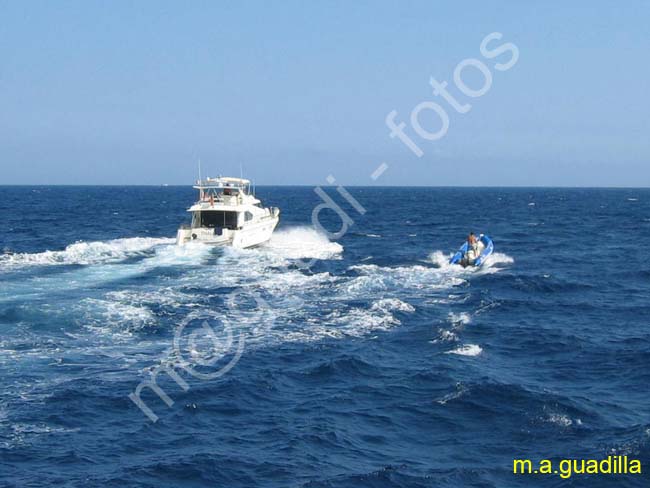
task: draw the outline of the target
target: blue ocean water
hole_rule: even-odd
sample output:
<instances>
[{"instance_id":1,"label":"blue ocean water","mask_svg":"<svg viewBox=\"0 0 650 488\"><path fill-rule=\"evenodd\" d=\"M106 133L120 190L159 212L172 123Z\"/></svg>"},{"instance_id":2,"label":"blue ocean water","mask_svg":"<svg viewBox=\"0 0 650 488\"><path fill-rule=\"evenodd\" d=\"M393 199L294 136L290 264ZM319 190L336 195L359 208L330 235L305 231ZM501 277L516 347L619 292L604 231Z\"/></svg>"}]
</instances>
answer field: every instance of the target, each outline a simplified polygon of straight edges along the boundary
<instances>
[{"instance_id":1,"label":"blue ocean water","mask_svg":"<svg viewBox=\"0 0 650 488\"><path fill-rule=\"evenodd\" d=\"M195 246L175 248L173 238L196 194L187 187L0 187L0 385L0 486L277 487L647 486L650 463L650 190L375 188L347 188L367 212L361 214L333 189L327 191L354 222L338 242L330 242L311 225L312 211L323 200L309 187L262 187L257 192L265 204L282 208L281 224L268 246L242 251ZM513 476L512 458L548 459L577 458L602 459L609 455L624 455L644 461L643 476ZM481 271L451 267L445 262L470 230L489 233L495 241L496 253ZM215 315L221 352L204 364L205 340L198 335L179 349L173 344L180 324L206 313ZM184 382L185 390L164 372L156 377L171 406L146 388L141 397L159 419L154 423L127 397L161 365L172 365ZM337 213L325 209L318 216L326 229L336 232L342 224ZM218 377L200 378L181 368L194 361L206 372L221 371ZM237 338L246 340L241 355L237 355ZM235 339L227 344L226 326Z\"/></svg>"}]
</instances>

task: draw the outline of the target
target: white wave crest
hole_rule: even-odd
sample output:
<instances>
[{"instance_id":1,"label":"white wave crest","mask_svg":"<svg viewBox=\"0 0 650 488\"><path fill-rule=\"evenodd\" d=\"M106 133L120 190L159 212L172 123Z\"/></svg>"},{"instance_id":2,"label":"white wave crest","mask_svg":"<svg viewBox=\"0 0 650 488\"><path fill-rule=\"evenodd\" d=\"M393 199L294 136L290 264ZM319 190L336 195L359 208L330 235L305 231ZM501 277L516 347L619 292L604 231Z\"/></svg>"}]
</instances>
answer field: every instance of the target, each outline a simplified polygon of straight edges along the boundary
<instances>
[{"instance_id":1,"label":"white wave crest","mask_svg":"<svg viewBox=\"0 0 650 488\"><path fill-rule=\"evenodd\" d=\"M473 344L467 344L469 345L464 345L452 350L444 352L447 354L454 354L458 355L474 357L480 355L483 350L479 345Z\"/></svg>"},{"instance_id":2,"label":"white wave crest","mask_svg":"<svg viewBox=\"0 0 650 488\"><path fill-rule=\"evenodd\" d=\"M397 299L382 299L374 302L369 308L361 308L355 307L348 310L335 310L325 317L314 324L308 325L301 330L283 334L283 340L300 341L313 341L328 338L361 337L373 332L386 331L393 327L401 324L400 320L394 316L392 312L399 311L410 313L415 311L414 307L407 303Z\"/></svg>"},{"instance_id":3,"label":"white wave crest","mask_svg":"<svg viewBox=\"0 0 650 488\"><path fill-rule=\"evenodd\" d=\"M429 342L435 344L442 342L454 342L458 340L457 334L451 330L439 329L439 337Z\"/></svg>"},{"instance_id":4,"label":"white wave crest","mask_svg":"<svg viewBox=\"0 0 650 488\"><path fill-rule=\"evenodd\" d=\"M472 319L470 314L466 312L456 313L450 312L448 315L448 321L452 324L456 326L461 326L470 324Z\"/></svg>"},{"instance_id":5,"label":"white wave crest","mask_svg":"<svg viewBox=\"0 0 650 488\"><path fill-rule=\"evenodd\" d=\"M503 253L495 252L487 258L484 265L488 267L500 264L514 264L514 259L508 255Z\"/></svg>"},{"instance_id":6,"label":"white wave crest","mask_svg":"<svg viewBox=\"0 0 650 488\"><path fill-rule=\"evenodd\" d=\"M182 246L178 246L174 244L156 247L154 256L148 259L144 264L148 266L170 266L188 264L199 264L203 258L211 252L213 247L203 243L190 242Z\"/></svg>"},{"instance_id":7,"label":"white wave crest","mask_svg":"<svg viewBox=\"0 0 650 488\"><path fill-rule=\"evenodd\" d=\"M347 281L342 285L350 295L364 295L389 290L401 291L407 289L415 291L424 289L437 290L450 288L465 283L464 279L441 272L439 269L420 265L396 267L384 267L376 265L354 265L348 269L357 272L360 276Z\"/></svg>"},{"instance_id":8,"label":"white wave crest","mask_svg":"<svg viewBox=\"0 0 650 488\"><path fill-rule=\"evenodd\" d=\"M85 265L114 262L123 260L131 256L140 254L160 245L173 243L175 239L165 238L149 238L137 237L135 238L125 238L106 241L86 242L79 242L69 245L63 251L48 251L37 253L5 254L0 256L0 266L33 266L56 265Z\"/></svg>"},{"instance_id":9,"label":"white wave crest","mask_svg":"<svg viewBox=\"0 0 650 488\"><path fill-rule=\"evenodd\" d=\"M455 269L448 263L453 255L453 253L447 254L439 250L437 250L430 254L429 258L431 262L439 268L444 269L450 268Z\"/></svg>"},{"instance_id":10,"label":"white wave crest","mask_svg":"<svg viewBox=\"0 0 650 488\"><path fill-rule=\"evenodd\" d=\"M303 226L278 230L273 235L270 241L264 248L271 251L286 259L338 259L343 251L343 246L336 242L330 241L327 236L310 227Z\"/></svg>"},{"instance_id":11,"label":"white wave crest","mask_svg":"<svg viewBox=\"0 0 650 488\"><path fill-rule=\"evenodd\" d=\"M103 334L107 334L114 338L130 334L131 331L139 330L154 325L157 319L148 307L142 306L136 306L118 301L100 299L88 298L81 301L75 308L79 313L76 321L82 326Z\"/></svg>"},{"instance_id":12,"label":"white wave crest","mask_svg":"<svg viewBox=\"0 0 650 488\"><path fill-rule=\"evenodd\" d=\"M470 314L466 312L456 313L451 312L448 314L447 321L452 325L449 330L442 328L438 328L439 336L440 337L430 342L435 343L453 341L458 341L458 332L462 331L465 325L470 324L472 319Z\"/></svg>"},{"instance_id":13,"label":"white wave crest","mask_svg":"<svg viewBox=\"0 0 650 488\"><path fill-rule=\"evenodd\" d=\"M415 311L415 308L410 304L398 299L394 298L387 298L374 302L371 308L372 310L393 311L399 311L411 313Z\"/></svg>"}]
</instances>

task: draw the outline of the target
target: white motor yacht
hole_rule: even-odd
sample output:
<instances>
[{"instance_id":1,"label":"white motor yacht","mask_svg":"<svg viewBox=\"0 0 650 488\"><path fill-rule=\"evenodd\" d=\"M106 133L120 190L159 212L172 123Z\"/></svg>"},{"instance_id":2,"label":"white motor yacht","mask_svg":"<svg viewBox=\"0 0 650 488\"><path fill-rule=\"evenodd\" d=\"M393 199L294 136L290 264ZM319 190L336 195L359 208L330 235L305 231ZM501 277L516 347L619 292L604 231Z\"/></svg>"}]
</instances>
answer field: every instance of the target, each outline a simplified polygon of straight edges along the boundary
<instances>
[{"instance_id":1,"label":"white motor yacht","mask_svg":"<svg viewBox=\"0 0 650 488\"><path fill-rule=\"evenodd\" d=\"M244 248L258 246L270 240L273 232L279 221L280 210L276 207L270 208L263 207L260 201L251 193L249 180L241 178L218 177L198 180L194 188L199 191L199 200L187 210L192 214L191 225L182 225L177 234L177 245L183 245L189 242L200 242L214 245Z\"/></svg>"}]
</instances>

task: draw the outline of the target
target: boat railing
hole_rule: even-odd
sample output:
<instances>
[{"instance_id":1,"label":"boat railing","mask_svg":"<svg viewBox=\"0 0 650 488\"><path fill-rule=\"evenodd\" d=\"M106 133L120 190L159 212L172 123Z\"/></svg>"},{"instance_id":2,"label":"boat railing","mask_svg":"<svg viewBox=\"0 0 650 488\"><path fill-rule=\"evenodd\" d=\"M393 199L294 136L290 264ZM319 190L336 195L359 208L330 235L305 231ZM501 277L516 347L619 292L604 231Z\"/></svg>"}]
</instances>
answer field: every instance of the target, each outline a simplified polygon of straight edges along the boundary
<instances>
[{"instance_id":1,"label":"boat railing","mask_svg":"<svg viewBox=\"0 0 650 488\"><path fill-rule=\"evenodd\" d=\"M217 203L235 204L239 204L243 202L243 198L246 194L242 192L238 192L229 194L221 192L220 193L208 192L203 192L200 202Z\"/></svg>"}]
</instances>

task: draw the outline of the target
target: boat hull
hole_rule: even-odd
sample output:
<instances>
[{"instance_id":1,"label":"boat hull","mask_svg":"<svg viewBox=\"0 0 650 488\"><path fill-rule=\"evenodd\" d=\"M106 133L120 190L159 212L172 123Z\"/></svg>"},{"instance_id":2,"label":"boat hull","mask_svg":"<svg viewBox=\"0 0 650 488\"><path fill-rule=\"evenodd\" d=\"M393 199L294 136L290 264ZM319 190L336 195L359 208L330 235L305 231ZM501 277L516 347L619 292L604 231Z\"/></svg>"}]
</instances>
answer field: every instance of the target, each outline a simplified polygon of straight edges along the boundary
<instances>
[{"instance_id":1,"label":"boat hull","mask_svg":"<svg viewBox=\"0 0 650 488\"><path fill-rule=\"evenodd\" d=\"M192 242L218 246L229 246L242 249L259 246L269 241L279 221L279 217L273 216L239 229L233 230L225 229L203 228L182 228L178 230L177 235L176 243L181 246Z\"/></svg>"},{"instance_id":2,"label":"boat hull","mask_svg":"<svg viewBox=\"0 0 650 488\"><path fill-rule=\"evenodd\" d=\"M469 246L467 242L465 242L450 260L450 264L458 264L464 267L472 266L476 267L480 267L485 261L494 251L494 244L491 238L486 235L481 235L480 240L484 247L478 256L473 258L469 258Z\"/></svg>"}]
</instances>

